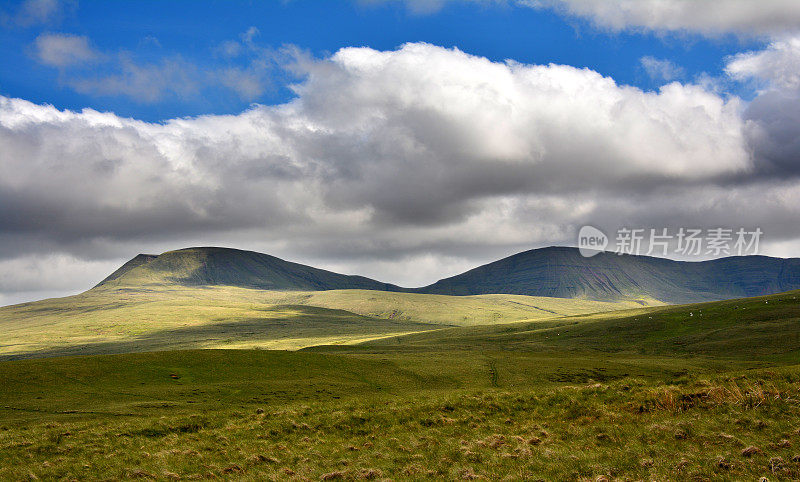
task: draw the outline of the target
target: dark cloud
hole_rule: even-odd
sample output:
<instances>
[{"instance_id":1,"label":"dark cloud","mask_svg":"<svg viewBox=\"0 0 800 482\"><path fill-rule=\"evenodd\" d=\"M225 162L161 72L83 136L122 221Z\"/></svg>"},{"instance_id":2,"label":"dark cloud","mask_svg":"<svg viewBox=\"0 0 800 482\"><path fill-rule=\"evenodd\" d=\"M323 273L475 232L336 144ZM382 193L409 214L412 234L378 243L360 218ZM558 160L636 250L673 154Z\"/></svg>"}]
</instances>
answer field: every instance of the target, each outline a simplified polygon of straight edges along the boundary
<instances>
[{"instance_id":1,"label":"dark cloud","mask_svg":"<svg viewBox=\"0 0 800 482\"><path fill-rule=\"evenodd\" d=\"M753 153L754 158L760 163L759 170L774 175L800 176L800 95L796 92L770 91L759 96L750 103L744 115L745 119L749 121L747 131L748 143Z\"/></svg>"}]
</instances>

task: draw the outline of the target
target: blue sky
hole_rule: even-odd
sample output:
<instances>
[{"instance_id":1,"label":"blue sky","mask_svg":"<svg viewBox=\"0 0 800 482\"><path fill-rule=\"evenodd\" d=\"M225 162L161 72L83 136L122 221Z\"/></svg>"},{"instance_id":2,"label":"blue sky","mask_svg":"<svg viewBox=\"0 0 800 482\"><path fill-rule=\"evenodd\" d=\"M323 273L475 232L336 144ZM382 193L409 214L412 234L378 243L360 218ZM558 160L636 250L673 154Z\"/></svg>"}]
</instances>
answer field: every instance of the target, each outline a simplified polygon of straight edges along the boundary
<instances>
[{"instance_id":1,"label":"blue sky","mask_svg":"<svg viewBox=\"0 0 800 482\"><path fill-rule=\"evenodd\" d=\"M182 96L168 92L154 100L140 96L88 91L80 92L70 86L70 80L101 77L118 73L120 54L139 66L158 66L164 59L177 60L202 72L233 67L246 68L254 58L252 51L230 58L219 51L226 42L240 42L248 30L257 29L251 40L258 48L279 51L282 47L294 46L322 58L344 47L366 46L379 50L392 50L407 42L426 42L498 61L509 59L530 64L556 63L589 68L623 83L653 90L669 80L692 81L702 75L720 77L727 58L740 51L762 48L767 39L742 37L729 33L707 37L691 32L642 32L616 31L596 26L586 19L567 18L551 10L507 4L500 5L453 1L432 12L415 12L401 2L366 4L349 1L246 1L173 2L155 1L125 2L67 2L43 22L15 22L9 19L19 15L20 2L2 2L7 22L0 35L0 94L74 110L86 107L150 121L203 114L239 113L252 102L267 104L283 103L294 95L286 86L298 80L281 70L279 58L262 77L263 92L244 97L216 84ZM91 48L103 57L82 65L62 67L43 64L35 48L37 36L59 34L84 37ZM653 78L641 63L644 56L673 63L680 73L673 79ZM741 96L753 95L740 85L724 85Z\"/></svg>"},{"instance_id":2,"label":"blue sky","mask_svg":"<svg viewBox=\"0 0 800 482\"><path fill-rule=\"evenodd\" d=\"M420 286L519 251L549 245L575 245L580 228L591 225L611 235L620 229L761 229L761 254L800 257L800 3L796 0L528 0L154 1L0 0L0 305L73 293L89 288L136 254L212 245L255 250L295 261L408 286Z\"/></svg>"}]
</instances>

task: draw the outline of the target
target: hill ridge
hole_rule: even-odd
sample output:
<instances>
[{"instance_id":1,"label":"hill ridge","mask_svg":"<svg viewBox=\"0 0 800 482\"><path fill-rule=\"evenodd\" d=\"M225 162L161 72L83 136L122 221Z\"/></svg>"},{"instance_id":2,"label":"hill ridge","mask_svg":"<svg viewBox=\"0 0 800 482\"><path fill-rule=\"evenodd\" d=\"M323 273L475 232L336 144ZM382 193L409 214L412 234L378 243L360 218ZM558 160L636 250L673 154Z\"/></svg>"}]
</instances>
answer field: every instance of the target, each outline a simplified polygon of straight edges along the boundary
<instances>
[{"instance_id":1,"label":"hill ridge","mask_svg":"<svg viewBox=\"0 0 800 482\"><path fill-rule=\"evenodd\" d=\"M356 289L429 294L456 295L508 294L605 301L636 300L670 303L692 303L771 294L800 288L800 259L763 256L734 256L701 261L680 261L659 257L601 252L590 258L583 257L575 247L550 246L520 252L418 288L406 288L357 275L345 275L289 261L265 253L222 247L192 247L169 251L158 255L137 255L97 285L94 289L150 287L169 285L194 286L233 286L258 289L297 291Z\"/></svg>"},{"instance_id":2,"label":"hill ridge","mask_svg":"<svg viewBox=\"0 0 800 482\"><path fill-rule=\"evenodd\" d=\"M577 248L552 246L518 253L436 282L418 290L418 292L457 295L471 295L491 293L513 294L606 300L648 297L668 303L687 303L771 294L800 288L800 259L763 256L735 256L699 261L682 261L642 255L620 254L604 251L590 258L583 257Z\"/></svg>"}]
</instances>

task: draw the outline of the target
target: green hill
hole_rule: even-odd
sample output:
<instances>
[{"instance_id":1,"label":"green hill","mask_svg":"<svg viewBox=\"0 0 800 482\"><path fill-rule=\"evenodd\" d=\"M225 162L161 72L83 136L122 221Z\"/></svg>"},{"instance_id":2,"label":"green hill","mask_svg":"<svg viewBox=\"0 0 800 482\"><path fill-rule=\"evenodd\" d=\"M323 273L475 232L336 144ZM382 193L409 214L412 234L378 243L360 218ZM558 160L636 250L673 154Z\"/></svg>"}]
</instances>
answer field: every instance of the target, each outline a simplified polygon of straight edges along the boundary
<instances>
[{"instance_id":1,"label":"green hill","mask_svg":"<svg viewBox=\"0 0 800 482\"><path fill-rule=\"evenodd\" d=\"M141 288L168 285L193 286L232 286L270 290L307 290L362 289L396 291L398 287L359 276L345 275L286 261L276 257L260 253L227 248L203 247L170 251L157 256L139 254L99 284L98 288L129 287Z\"/></svg>"},{"instance_id":2,"label":"green hill","mask_svg":"<svg viewBox=\"0 0 800 482\"><path fill-rule=\"evenodd\" d=\"M453 295L472 295L494 293L600 300L641 299L652 299L671 304L718 300L771 294L800 288L800 258L785 259L762 256L732 257L700 262L684 262L646 256L620 255L604 252L590 258L583 257L575 247L550 247L523 252L440 281L416 291Z\"/></svg>"}]
</instances>

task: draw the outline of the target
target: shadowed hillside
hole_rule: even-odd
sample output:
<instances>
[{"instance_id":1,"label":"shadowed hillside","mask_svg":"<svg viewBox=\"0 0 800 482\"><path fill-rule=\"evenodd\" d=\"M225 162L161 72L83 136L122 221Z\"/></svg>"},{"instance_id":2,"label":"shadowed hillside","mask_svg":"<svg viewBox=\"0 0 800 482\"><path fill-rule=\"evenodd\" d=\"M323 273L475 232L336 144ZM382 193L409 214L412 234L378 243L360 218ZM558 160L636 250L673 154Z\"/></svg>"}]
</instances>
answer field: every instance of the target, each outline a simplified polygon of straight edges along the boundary
<instances>
[{"instance_id":1,"label":"shadowed hillside","mask_svg":"<svg viewBox=\"0 0 800 482\"><path fill-rule=\"evenodd\" d=\"M771 294L800 288L800 258L785 259L762 256L731 257L701 262L683 262L646 256L620 255L604 252L590 258L583 257L575 247L551 247L523 252L443 280L418 290L422 292L455 295L469 295L499 293L568 298L582 298L598 300L653 299L672 304L719 300Z\"/></svg>"}]
</instances>

